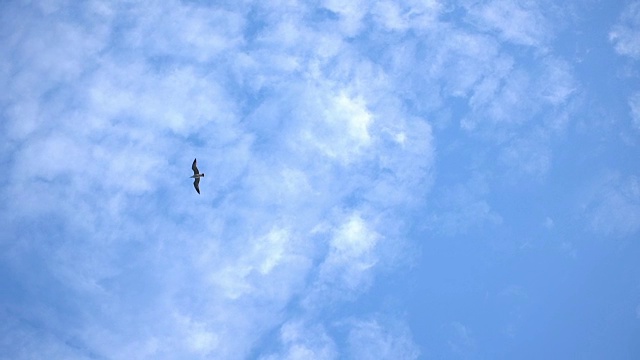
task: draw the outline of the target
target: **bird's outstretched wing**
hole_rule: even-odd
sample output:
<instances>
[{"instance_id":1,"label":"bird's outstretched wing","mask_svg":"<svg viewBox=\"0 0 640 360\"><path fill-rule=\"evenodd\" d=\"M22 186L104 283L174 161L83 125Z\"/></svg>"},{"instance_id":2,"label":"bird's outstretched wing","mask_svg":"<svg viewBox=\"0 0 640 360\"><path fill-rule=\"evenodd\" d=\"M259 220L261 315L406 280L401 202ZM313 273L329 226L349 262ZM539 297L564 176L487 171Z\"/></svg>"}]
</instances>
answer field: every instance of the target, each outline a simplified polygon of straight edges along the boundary
<instances>
[{"instance_id":1,"label":"bird's outstretched wing","mask_svg":"<svg viewBox=\"0 0 640 360\"><path fill-rule=\"evenodd\" d=\"M194 179L194 183L193 184L195 189L198 193L199 195L200 193L199 185L200 179L199 177L198 177Z\"/></svg>"},{"instance_id":2,"label":"bird's outstretched wing","mask_svg":"<svg viewBox=\"0 0 640 360\"><path fill-rule=\"evenodd\" d=\"M192 170L194 171L194 175L200 174L199 173L199 171L197 167L197 162L195 158L192 165Z\"/></svg>"}]
</instances>

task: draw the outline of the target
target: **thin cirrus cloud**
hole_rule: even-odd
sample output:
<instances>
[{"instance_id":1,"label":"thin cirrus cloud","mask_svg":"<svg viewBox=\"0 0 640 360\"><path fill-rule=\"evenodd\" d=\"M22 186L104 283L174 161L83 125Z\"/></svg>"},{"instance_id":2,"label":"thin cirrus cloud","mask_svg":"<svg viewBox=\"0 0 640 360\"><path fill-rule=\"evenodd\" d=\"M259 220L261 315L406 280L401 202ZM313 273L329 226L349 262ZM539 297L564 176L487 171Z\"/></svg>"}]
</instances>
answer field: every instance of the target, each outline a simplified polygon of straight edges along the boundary
<instances>
[{"instance_id":1,"label":"thin cirrus cloud","mask_svg":"<svg viewBox=\"0 0 640 360\"><path fill-rule=\"evenodd\" d=\"M625 7L618 20L609 33L609 39L617 53L622 56L628 57L637 62L640 58L640 22L640 2L633 2ZM633 126L638 130L640 127L640 94L637 90L629 96L628 103L630 110L630 114Z\"/></svg>"},{"instance_id":2,"label":"thin cirrus cloud","mask_svg":"<svg viewBox=\"0 0 640 360\"><path fill-rule=\"evenodd\" d=\"M621 55L628 56L635 59L640 59L640 42L639 38L640 32L640 2L630 2L623 11L617 23L614 25L609 34L609 39L613 44L615 51Z\"/></svg>"},{"instance_id":3,"label":"thin cirrus cloud","mask_svg":"<svg viewBox=\"0 0 640 360\"><path fill-rule=\"evenodd\" d=\"M424 348L424 337L401 311L375 308L368 296L382 277L414 262L420 239L408 235L417 228L428 228L430 236L472 236L477 231L510 227L513 216L502 209L496 195L511 184L542 184L557 171L557 145L572 132L583 89L571 61L553 50L561 6L527 1L354 1L348 3L330 0L309 4L294 2L175 1L161 2L48 1L0 4L0 81L6 89L0 95L0 160L8 172L0 181L1 352L9 357L148 359L203 358L260 359L416 358L445 347L449 354L464 356L484 349L483 327L467 319L444 319L444 347ZM638 232L637 177L616 173L592 185L579 210L592 233L627 237ZM610 31L610 42L619 54L633 58L637 3L631 3ZM207 176L201 183L202 196L195 194L188 178L194 156ZM549 233L563 228L563 215L548 210L536 223L553 218ZM637 122L636 95L628 103Z\"/></svg>"},{"instance_id":4,"label":"thin cirrus cloud","mask_svg":"<svg viewBox=\"0 0 640 360\"><path fill-rule=\"evenodd\" d=\"M548 11L555 10L553 4L543 2L494 0L492 1L471 3L468 7L469 15L472 22L477 24L481 27L496 33L501 38L512 43L544 49L547 45L546 44L552 35L552 30L549 21L542 10L546 8Z\"/></svg>"},{"instance_id":5,"label":"thin cirrus cloud","mask_svg":"<svg viewBox=\"0 0 640 360\"><path fill-rule=\"evenodd\" d=\"M640 40L637 39L640 37L640 2L632 2L624 9L618 20L609 33L609 38L616 52L622 56L629 57L635 61L640 60ZM636 91L629 96L628 102L632 123L636 129L640 129L640 92Z\"/></svg>"},{"instance_id":6,"label":"thin cirrus cloud","mask_svg":"<svg viewBox=\"0 0 640 360\"><path fill-rule=\"evenodd\" d=\"M376 272L385 267L385 248L397 248L399 240L389 229L399 228L390 209L409 203L416 193L426 193L433 153L429 125L422 119L407 116L399 104L383 98L384 83L367 89L361 85L377 75L374 65L352 53L337 59L340 71L328 75L325 63L336 56L343 35L358 33L358 8L335 9L344 20L337 34L325 37L322 32L300 23L306 7L292 7L291 22L301 30L298 38L259 35L248 45L244 35L246 11L234 6L219 10L174 2L138 5L90 3L76 6L77 18L65 7L4 5L27 18L18 30L5 28L4 35L18 37L4 55L4 81L12 89L2 99L10 151L3 156L14 174L3 188L3 198L8 200L3 217L9 236L2 244L8 265L24 285L14 285L4 298L6 329L15 341L3 345L7 353L18 358L42 353L55 357L161 358L200 357L243 358L266 331L288 320L287 305L299 296L310 311L322 311L322 301L352 299L369 287ZM188 162L195 153L210 182L202 183L203 197L185 202L184 197L194 197L180 166ZM290 353L335 357L338 349L312 346L305 352L295 343ZM308 39L325 38L326 48L310 48ZM48 339L35 348L18 345L37 342L40 333ZM256 11L269 15L280 10L257 6ZM268 23L260 34L282 31ZM43 284L33 282L43 273L52 279ZM19 306L14 299L28 295L31 301ZM261 97L258 102L243 102L246 95ZM296 339L286 335L281 340L285 346ZM32 228L20 236L17 229ZM342 70L352 74L343 80Z\"/></svg>"},{"instance_id":7,"label":"thin cirrus cloud","mask_svg":"<svg viewBox=\"0 0 640 360\"><path fill-rule=\"evenodd\" d=\"M619 237L636 233L640 228L640 182L637 176L632 175L624 176L618 173L603 174L594 184L590 190L589 196L585 197L589 201L584 205L584 213L589 222L592 229L596 232Z\"/></svg>"}]
</instances>

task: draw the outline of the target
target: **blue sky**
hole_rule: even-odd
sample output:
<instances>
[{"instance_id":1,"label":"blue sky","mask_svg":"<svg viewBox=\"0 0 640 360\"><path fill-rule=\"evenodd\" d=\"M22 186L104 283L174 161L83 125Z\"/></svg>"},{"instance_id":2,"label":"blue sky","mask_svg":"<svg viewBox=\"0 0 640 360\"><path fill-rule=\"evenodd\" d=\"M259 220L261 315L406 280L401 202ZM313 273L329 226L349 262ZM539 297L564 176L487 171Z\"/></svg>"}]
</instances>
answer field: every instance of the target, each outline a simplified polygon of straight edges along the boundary
<instances>
[{"instance_id":1,"label":"blue sky","mask_svg":"<svg viewBox=\"0 0 640 360\"><path fill-rule=\"evenodd\" d=\"M0 7L0 161L4 169L0 182L0 359L638 359L640 349L640 1L444 0L108 1L2 1ZM195 157L203 173L200 196L192 188L190 164Z\"/></svg>"}]
</instances>

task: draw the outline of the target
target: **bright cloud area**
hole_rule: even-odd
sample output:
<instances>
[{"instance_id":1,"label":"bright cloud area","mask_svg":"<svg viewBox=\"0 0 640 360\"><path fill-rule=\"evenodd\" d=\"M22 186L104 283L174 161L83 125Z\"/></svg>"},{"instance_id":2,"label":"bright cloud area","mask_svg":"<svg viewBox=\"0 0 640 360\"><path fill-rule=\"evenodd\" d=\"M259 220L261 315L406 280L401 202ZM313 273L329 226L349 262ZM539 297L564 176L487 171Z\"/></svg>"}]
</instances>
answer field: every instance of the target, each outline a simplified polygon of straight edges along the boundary
<instances>
[{"instance_id":1,"label":"bright cloud area","mask_svg":"<svg viewBox=\"0 0 640 360\"><path fill-rule=\"evenodd\" d=\"M117 0L18 0L0 2L0 221L0 359L640 359L640 1L462 0L299 1ZM191 177L194 157L203 174L196 194Z\"/></svg>"}]
</instances>

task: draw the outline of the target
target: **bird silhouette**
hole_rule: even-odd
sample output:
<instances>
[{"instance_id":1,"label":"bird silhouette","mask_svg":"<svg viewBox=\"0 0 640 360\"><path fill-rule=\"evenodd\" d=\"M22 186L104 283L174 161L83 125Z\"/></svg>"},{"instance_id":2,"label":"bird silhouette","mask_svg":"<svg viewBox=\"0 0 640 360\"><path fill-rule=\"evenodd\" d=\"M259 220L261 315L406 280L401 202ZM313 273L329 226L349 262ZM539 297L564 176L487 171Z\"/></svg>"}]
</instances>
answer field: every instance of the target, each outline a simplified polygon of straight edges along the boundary
<instances>
[{"instance_id":1,"label":"bird silhouette","mask_svg":"<svg viewBox=\"0 0 640 360\"><path fill-rule=\"evenodd\" d=\"M190 177L195 179L193 184L196 191L200 194L199 184L200 182L200 178L205 176L205 174L203 173L199 173L199 171L197 167L197 161L195 158L192 165L192 169L194 173L194 175Z\"/></svg>"}]
</instances>

